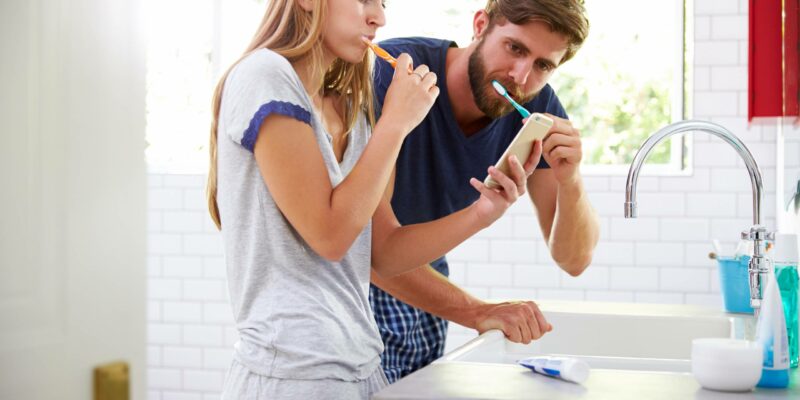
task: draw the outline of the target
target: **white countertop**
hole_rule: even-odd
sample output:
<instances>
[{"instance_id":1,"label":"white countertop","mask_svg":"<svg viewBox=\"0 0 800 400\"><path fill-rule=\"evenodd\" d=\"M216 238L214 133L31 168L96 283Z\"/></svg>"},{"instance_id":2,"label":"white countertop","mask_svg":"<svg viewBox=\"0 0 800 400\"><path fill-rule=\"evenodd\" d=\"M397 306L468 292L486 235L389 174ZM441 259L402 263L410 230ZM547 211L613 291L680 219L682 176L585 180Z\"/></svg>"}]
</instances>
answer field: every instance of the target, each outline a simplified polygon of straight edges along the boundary
<instances>
[{"instance_id":1,"label":"white countertop","mask_svg":"<svg viewBox=\"0 0 800 400\"><path fill-rule=\"evenodd\" d=\"M758 388L748 393L730 393L711 391L702 388L689 372L660 372L594 368L588 380L580 385L536 374L519 365L484 362L461 358L458 349L434 363L408 376L379 392L374 398L378 400L403 399L532 399L564 400L569 399L696 399L705 400L728 399L800 399L800 369L792 369L789 389L766 389ZM752 316L737 314L726 314L714 308L688 305L664 305L559 301L536 301L545 314L569 313L587 315L589 319L601 314L627 317L643 323L650 318L694 318L709 319L730 318L734 323L732 335L737 337L748 336L754 332ZM571 330L586 330L574 325Z\"/></svg>"},{"instance_id":2,"label":"white countertop","mask_svg":"<svg viewBox=\"0 0 800 400\"><path fill-rule=\"evenodd\" d=\"M642 372L597 369L592 371L590 378L580 385L536 374L523 367L514 365L490 365L478 363L450 362L429 365L379 392L373 399L380 400L409 399L502 399L555 400L579 399L586 400L598 399L665 400L686 399L709 400L736 399L800 399L800 369L793 369L789 389L764 389L760 388L748 393L729 393L712 391L701 388L695 379L688 373Z\"/></svg>"}]
</instances>

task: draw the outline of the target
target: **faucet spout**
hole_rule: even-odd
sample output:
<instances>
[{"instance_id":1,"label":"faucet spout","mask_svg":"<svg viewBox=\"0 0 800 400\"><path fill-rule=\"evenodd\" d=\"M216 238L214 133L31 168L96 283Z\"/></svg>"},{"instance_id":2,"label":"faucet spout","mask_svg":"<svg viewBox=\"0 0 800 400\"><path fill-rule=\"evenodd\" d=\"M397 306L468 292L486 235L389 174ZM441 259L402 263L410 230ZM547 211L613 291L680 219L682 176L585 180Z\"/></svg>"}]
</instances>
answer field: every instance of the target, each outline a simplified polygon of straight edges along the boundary
<instances>
[{"instance_id":1,"label":"faucet spout","mask_svg":"<svg viewBox=\"0 0 800 400\"><path fill-rule=\"evenodd\" d=\"M671 124L661 129L647 139L638 151L631 165L627 176L625 206L625 218L636 218L638 214L636 198L636 191L639 174L646 158L652 149L658 144L667 138L680 133L702 131L718 137L733 147L743 160L749 174L752 188L753 208L753 226L749 232L743 233L743 237L754 241L754 253L750 261L749 269L751 304L757 314L760 307L762 296L762 282L766 282L766 275L769 271L769 260L764 259L761 249L762 241L771 236L761 224L762 182L761 174L755 159L749 150L739 138L722 126L710 122L695 120L686 120Z\"/></svg>"}]
</instances>

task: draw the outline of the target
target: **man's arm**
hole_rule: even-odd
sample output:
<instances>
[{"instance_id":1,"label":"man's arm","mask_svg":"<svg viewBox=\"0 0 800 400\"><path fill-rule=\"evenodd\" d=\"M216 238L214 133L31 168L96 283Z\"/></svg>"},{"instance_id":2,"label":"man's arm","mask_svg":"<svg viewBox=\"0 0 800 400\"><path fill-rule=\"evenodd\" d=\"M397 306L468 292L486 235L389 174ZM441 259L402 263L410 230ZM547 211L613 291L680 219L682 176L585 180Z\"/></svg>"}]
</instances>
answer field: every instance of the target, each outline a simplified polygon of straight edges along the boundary
<instances>
[{"instance_id":1,"label":"man's arm","mask_svg":"<svg viewBox=\"0 0 800 400\"><path fill-rule=\"evenodd\" d=\"M520 301L496 303L488 303L474 297L453 283L428 265L421 267L389 279L383 278L373 271L371 275L372 283L405 303L442 318L476 330L481 333L491 329L500 329L511 341L526 343L538 339L553 328L533 301Z\"/></svg>"},{"instance_id":2,"label":"man's arm","mask_svg":"<svg viewBox=\"0 0 800 400\"><path fill-rule=\"evenodd\" d=\"M555 122L550 134L545 139L543 145L543 156L552 168L538 170L527 179L528 192L536 210L540 226L553 258L562 269L574 277L580 275L591 262L593 251L599 239L599 222L584 190L579 172L579 168L582 152L579 132L567 120L552 116Z\"/></svg>"}]
</instances>

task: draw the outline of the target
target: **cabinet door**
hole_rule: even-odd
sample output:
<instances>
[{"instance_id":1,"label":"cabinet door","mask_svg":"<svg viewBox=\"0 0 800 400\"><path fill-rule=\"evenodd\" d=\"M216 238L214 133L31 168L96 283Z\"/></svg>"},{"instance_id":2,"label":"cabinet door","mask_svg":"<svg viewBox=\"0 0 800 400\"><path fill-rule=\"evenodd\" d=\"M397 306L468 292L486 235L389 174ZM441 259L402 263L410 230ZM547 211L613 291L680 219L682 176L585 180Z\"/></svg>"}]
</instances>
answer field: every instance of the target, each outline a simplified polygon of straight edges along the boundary
<instances>
[{"instance_id":1,"label":"cabinet door","mask_svg":"<svg viewBox=\"0 0 800 400\"><path fill-rule=\"evenodd\" d=\"M800 115L798 108L798 47L798 0L749 0L749 73L748 118L763 117L796 116Z\"/></svg>"},{"instance_id":2,"label":"cabinet door","mask_svg":"<svg viewBox=\"0 0 800 400\"><path fill-rule=\"evenodd\" d=\"M0 125L0 345L0 399L91 399L93 366L122 359L132 365L133 398L144 398L145 262L144 53L138 31L138 1L72 0L3 0L0 4Z\"/></svg>"}]
</instances>

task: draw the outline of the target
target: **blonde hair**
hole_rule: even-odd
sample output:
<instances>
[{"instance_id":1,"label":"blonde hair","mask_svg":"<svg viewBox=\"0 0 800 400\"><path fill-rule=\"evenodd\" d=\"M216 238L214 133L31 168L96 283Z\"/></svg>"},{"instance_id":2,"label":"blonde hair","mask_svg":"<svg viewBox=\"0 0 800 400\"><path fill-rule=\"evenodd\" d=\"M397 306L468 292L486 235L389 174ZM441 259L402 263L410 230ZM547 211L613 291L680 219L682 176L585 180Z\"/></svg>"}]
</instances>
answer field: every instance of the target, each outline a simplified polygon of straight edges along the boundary
<instances>
[{"instance_id":1,"label":"blonde hair","mask_svg":"<svg viewBox=\"0 0 800 400\"><path fill-rule=\"evenodd\" d=\"M551 31L565 35L568 42L568 48L560 63L560 65L572 58L582 45L589 33L589 23L583 0L488 0L484 9L490 18L489 30L499 21L508 21L518 26L533 21L541 21L547 23L550 27Z\"/></svg>"},{"instance_id":2,"label":"blonde hair","mask_svg":"<svg viewBox=\"0 0 800 400\"><path fill-rule=\"evenodd\" d=\"M323 96L331 94L338 95L345 113L344 120L345 132L349 132L355 124L360 112L364 112L370 124L374 125L374 106L370 55L365 53L364 59L356 64L351 64L337 58L327 71L322 71L323 57L322 30L328 12L326 0L314 1L314 8L310 12L303 9L296 0L270 0L261 23L249 45L240 58L221 77L214 92L212 104L212 117L209 146L210 161L206 193L209 213L217 228L221 230L221 219L216 199L217 189L217 142L218 126L221 98L225 81L232 68L240 61L254 51L265 48L273 51L293 62L310 57L313 79L318 82Z\"/></svg>"}]
</instances>

